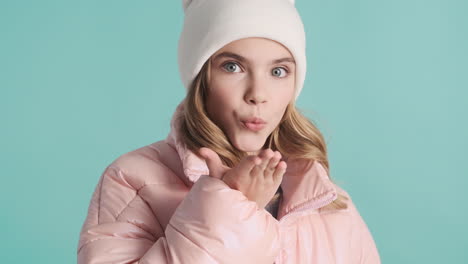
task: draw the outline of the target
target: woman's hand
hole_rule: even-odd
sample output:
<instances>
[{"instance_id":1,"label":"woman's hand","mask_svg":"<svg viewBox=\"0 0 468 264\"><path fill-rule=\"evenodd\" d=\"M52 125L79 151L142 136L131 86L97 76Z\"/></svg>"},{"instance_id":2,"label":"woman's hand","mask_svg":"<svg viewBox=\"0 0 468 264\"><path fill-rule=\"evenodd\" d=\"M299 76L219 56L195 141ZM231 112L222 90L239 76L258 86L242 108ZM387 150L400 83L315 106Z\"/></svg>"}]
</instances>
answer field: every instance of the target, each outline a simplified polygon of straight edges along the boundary
<instances>
[{"instance_id":1,"label":"woman's hand","mask_svg":"<svg viewBox=\"0 0 468 264\"><path fill-rule=\"evenodd\" d=\"M199 152L202 157L206 160L211 176L222 180L231 188L241 191L249 200L254 201L258 204L259 208L264 208L274 195L280 185L287 166L286 162L281 161L281 154L277 151L274 152L270 149L264 149L257 155L250 155L241 160L233 169L223 165L221 159L215 152L208 148L201 148Z\"/></svg>"}]
</instances>

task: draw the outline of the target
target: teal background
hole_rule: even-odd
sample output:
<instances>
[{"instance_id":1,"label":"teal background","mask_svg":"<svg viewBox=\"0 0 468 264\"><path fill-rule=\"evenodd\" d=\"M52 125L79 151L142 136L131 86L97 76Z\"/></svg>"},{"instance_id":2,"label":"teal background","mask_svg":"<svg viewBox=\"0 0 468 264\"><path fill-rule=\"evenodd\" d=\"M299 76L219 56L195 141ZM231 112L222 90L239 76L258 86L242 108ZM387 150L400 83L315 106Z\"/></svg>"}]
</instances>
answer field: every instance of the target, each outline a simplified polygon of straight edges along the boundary
<instances>
[{"instance_id":1,"label":"teal background","mask_svg":"<svg viewBox=\"0 0 468 264\"><path fill-rule=\"evenodd\" d=\"M460 0L399 0L313 1L297 0L296 4L306 27L308 69L305 85L297 104L321 129L327 139L332 177L349 192L372 233L384 263L468 263L467 203L468 69L468 2ZM169 130L169 121L177 103L184 97L185 91L179 78L177 64L177 44L183 21L181 1L64 1L0 1L0 150L2 191L0 259L5 263L75 263L79 233L92 193L104 168L117 157L129 151L165 138Z\"/></svg>"}]
</instances>

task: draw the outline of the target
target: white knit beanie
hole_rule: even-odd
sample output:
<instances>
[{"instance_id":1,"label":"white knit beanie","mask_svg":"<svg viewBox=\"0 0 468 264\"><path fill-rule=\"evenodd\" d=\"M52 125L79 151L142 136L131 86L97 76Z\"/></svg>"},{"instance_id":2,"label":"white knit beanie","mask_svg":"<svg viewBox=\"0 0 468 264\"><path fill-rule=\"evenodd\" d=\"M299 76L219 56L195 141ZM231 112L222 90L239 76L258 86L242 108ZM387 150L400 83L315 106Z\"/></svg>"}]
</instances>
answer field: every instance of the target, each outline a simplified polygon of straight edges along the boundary
<instances>
[{"instance_id":1,"label":"white knit beanie","mask_svg":"<svg viewBox=\"0 0 468 264\"><path fill-rule=\"evenodd\" d=\"M185 16L184 23L178 45L178 62L181 78L185 87L188 91L191 83L201 69L206 60L218 50L233 41L244 38L253 37L262 37L277 41L289 49L296 62L295 91L296 100L303 86L306 70L306 58L305 53L306 43L304 28L301 18L294 5L294 0L182 0Z\"/></svg>"}]
</instances>

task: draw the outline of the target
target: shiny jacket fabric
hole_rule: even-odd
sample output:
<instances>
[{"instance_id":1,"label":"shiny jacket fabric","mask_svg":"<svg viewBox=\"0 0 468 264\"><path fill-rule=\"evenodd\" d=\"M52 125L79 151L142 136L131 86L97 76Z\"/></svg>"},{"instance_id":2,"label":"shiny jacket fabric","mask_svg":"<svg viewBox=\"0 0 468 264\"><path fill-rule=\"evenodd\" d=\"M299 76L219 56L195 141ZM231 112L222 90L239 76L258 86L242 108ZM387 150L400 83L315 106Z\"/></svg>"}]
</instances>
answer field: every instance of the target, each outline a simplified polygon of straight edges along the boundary
<instances>
[{"instance_id":1,"label":"shiny jacket fabric","mask_svg":"<svg viewBox=\"0 0 468 264\"><path fill-rule=\"evenodd\" d=\"M167 138L124 154L115 159L103 172L91 198L86 218L82 226L77 251L78 264L99 263L210 264L214 263L239 264L303 264L353 264L357 263L376 264L380 263L378 251L368 228L351 200L348 200L348 209L320 211L316 210L335 200L339 192L349 197L348 193L330 181L325 169L318 161L308 165L290 162L281 184L283 195L278 213L278 220L264 209L259 209L255 202L250 201L239 191L230 188L221 180L210 177L206 163L180 143L173 116L170 133Z\"/></svg>"}]
</instances>

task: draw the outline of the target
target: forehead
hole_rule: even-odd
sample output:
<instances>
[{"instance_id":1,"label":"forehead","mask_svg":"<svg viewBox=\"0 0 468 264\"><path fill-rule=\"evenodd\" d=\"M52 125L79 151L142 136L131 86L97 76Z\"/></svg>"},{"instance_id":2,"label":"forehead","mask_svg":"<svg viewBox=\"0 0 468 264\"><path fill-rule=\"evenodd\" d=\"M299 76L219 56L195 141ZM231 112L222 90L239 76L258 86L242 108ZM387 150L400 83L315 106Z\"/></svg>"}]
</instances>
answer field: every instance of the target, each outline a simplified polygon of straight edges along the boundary
<instances>
[{"instance_id":1,"label":"forehead","mask_svg":"<svg viewBox=\"0 0 468 264\"><path fill-rule=\"evenodd\" d=\"M261 62L259 61L272 62L285 62L295 63L292 55L287 48L278 42L269 39L263 38L246 38L233 41L224 46L212 55L213 60L229 57L234 58L242 61L244 60L248 62L252 61Z\"/></svg>"}]
</instances>

